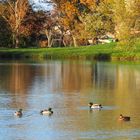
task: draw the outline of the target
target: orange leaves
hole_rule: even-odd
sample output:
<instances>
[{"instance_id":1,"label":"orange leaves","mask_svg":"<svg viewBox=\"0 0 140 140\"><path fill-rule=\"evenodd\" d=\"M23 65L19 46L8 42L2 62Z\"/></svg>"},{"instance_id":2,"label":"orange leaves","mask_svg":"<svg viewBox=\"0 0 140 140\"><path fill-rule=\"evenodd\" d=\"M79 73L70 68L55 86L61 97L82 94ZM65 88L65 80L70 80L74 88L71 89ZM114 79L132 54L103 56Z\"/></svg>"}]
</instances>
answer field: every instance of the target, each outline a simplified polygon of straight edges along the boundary
<instances>
[{"instance_id":1,"label":"orange leaves","mask_svg":"<svg viewBox=\"0 0 140 140\"><path fill-rule=\"evenodd\" d=\"M59 21L65 28L65 29L72 28L73 28L73 25L75 21L75 15L78 15L78 11L74 4L72 2L68 1L66 1L66 2L62 4L58 7L59 9L60 14Z\"/></svg>"},{"instance_id":2,"label":"orange leaves","mask_svg":"<svg viewBox=\"0 0 140 140\"><path fill-rule=\"evenodd\" d=\"M78 12L76 8L71 2L68 1L66 2L62 5L61 5L60 9L59 9L62 14L62 16L67 16L67 18L72 18L75 13L79 13Z\"/></svg>"},{"instance_id":3,"label":"orange leaves","mask_svg":"<svg viewBox=\"0 0 140 140\"><path fill-rule=\"evenodd\" d=\"M80 2L90 9L91 9L95 8L96 4L96 0L81 0Z\"/></svg>"}]
</instances>

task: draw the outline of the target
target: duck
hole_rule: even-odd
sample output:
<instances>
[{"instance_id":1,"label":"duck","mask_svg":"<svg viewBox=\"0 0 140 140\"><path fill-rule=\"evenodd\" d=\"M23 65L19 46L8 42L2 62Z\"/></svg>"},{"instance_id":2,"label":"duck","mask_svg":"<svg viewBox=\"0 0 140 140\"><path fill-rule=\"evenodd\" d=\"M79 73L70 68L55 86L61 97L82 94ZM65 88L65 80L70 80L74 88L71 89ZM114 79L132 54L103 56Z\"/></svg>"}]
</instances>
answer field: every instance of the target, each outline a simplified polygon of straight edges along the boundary
<instances>
[{"instance_id":1,"label":"duck","mask_svg":"<svg viewBox=\"0 0 140 140\"><path fill-rule=\"evenodd\" d=\"M23 113L22 114L22 109L20 109L13 114L16 116L21 117Z\"/></svg>"},{"instance_id":2,"label":"duck","mask_svg":"<svg viewBox=\"0 0 140 140\"><path fill-rule=\"evenodd\" d=\"M40 113L42 115L52 115L53 113L52 108L48 108L48 109L41 110Z\"/></svg>"},{"instance_id":3,"label":"duck","mask_svg":"<svg viewBox=\"0 0 140 140\"><path fill-rule=\"evenodd\" d=\"M101 109L102 107L102 105L100 104L94 104L91 102L87 105L89 105L90 109Z\"/></svg>"},{"instance_id":4,"label":"duck","mask_svg":"<svg viewBox=\"0 0 140 140\"><path fill-rule=\"evenodd\" d=\"M122 121L130 121L130 117L128 116L124 116L121 114L120 113L119 120Z\"/></svg>"}]
</instances>

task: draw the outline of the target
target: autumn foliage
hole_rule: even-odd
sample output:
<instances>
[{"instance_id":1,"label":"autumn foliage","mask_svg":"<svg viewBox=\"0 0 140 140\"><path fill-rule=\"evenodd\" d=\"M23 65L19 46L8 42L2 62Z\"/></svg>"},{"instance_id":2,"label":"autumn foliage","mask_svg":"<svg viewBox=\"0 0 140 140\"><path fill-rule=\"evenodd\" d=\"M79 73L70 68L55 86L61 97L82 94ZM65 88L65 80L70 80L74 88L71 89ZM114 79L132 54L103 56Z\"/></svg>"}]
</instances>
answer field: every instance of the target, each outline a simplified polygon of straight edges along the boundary
<instances>
[{"instance_id":1,"label":"autumn foliage","mask_svg":"<svg viewBox=\"0 0 140 140\"><path fill-rule=\"evenodd\" d=\"M5 1L0 1L0 23L3 27L5 22L6 22L5 26L8 31L9 29L9 33L6 37L13 40L9 42L10 46L15 48L23 46L41 46L45 47L60 46L75 46L75 47L87 44L89 39L96 40L94 44L98 43L98 39L108 34L111 34L121 42L125 42L127 43L130 39L130 45L135 43L135 39L139 39L140 35L140 28L139 24L140 12L139 7L140 3L139 0L125 1L127 0L45 0L42 2L51 4L53 8L50 10L46 9L42 10L38 9L34 9L33 5L27 0L9 0ZM10 34L12 36L9 38ZM134 40L134 42L131 41Z\"/></svg>"}]
</instances>

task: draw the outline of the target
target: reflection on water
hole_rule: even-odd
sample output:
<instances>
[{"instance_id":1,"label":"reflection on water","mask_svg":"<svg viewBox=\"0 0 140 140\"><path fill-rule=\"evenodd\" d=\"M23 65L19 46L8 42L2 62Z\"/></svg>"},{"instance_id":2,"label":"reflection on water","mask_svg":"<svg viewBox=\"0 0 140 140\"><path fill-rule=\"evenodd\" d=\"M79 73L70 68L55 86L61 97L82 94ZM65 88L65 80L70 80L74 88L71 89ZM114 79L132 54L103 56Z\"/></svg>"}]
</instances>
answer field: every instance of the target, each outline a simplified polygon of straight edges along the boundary
<instances>
[{"instance_id":1,"label":"reflection on water","mask_svg":"<svg viewBox=\"0 0 140 140\"><path fill-rule=\"evenodd\" d=\"M140 139L140 116L139 108L140 104L139 99L140 101L140 65L136 64L126 64L103 62L79 61L52 61L48 60L48 61L38 63L12 62L10 63L2 62L0 64L0 130L1 140L74 140L127 140ZM87 104L91 101L103 104L103 109L90 111ZM40 110L44 109L52 106L54 113L52 116L43 116L39 114ZM131 116L131 122L119 122L117 119L120 113ZM18 108L23 108L23 118L16 118L13 114Z\"/></svg>"}]
</instances>

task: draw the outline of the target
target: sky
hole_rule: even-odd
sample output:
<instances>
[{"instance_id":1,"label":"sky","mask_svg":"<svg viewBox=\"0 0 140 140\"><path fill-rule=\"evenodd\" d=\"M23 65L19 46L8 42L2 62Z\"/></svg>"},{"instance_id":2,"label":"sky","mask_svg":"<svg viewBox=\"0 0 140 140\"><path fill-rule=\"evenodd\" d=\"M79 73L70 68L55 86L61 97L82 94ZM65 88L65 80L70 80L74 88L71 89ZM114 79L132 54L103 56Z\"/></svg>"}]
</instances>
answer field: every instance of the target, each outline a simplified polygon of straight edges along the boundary
<instances>
[{"instance_id":1,"label":"sky","mask_svg":"<svg viewBox=\"0 0 140 140\"><path fill-rule=\"evenodd\" d=\"M44 3L43 0L30 0L31 4L34 3L35 3L35 5L36 9L35 7L36 11L38 9L39 10L43 10L48 11L52 9L52 6L49 4Z\"/></svg>"}]
</instances>

